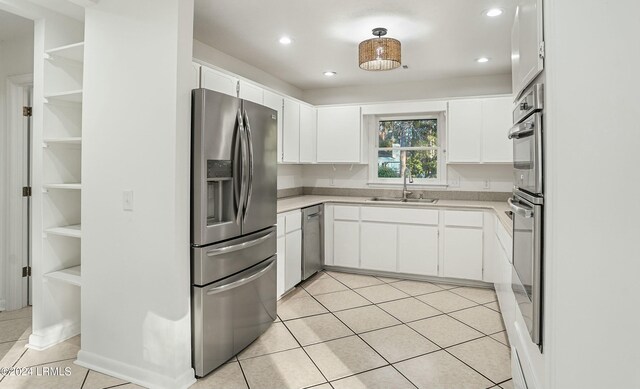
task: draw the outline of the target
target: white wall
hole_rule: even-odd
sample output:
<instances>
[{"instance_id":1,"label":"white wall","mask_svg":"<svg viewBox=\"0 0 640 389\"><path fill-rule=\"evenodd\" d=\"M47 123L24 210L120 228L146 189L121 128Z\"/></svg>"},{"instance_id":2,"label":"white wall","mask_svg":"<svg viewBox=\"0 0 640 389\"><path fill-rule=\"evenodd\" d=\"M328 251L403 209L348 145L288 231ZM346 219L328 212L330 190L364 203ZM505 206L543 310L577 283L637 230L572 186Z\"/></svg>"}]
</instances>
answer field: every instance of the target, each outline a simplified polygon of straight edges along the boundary
<instances>
[{"instance_id":1,"label":"white wall","mask_svg":"<svg viewBox=\"0 0 640 389\"><path fill-rule=\"evenodd\" d=\"M193 57L198 60L202 61L215 66L263 85L276 91L299 99L302 98L302 90L256 67L220 51L197 40L193 40Z\"/></svg>"},{"instance_id":2,"label":"white wall","mask_svg":"<svg viewBox=\"0 0 640 389\"><path fill-rule=\"evenodd\" d=\"M303 92L302 100L316 105L333 104L341 104L428 99L439 99L455 97L478 96L500 94L512 94L511 74L476 77L467 77L447 79L436 79L419 82L373 85L353 86L307 90Z\"/></svg>"},{"instance_id":3,"label":"white wall","mask_svg":"<svg viewBox=\"0 0 640 389\"><path fill-rule=\"evenodd\" d=\"M465 191L477 191L510 192L513 186L512 182L512 167L508 165L457 165L448 167L448 180L450 184L457 179L458 186L451 185L446 190ZM369 174L368 165L303 165L301 175L303 186L316 187L359 188L368 188ZM484 187L484 180L489 180L491 185L488 189ZM279 171L282 165L278 165Z\"/></svg>"},{"instance_id":4,"label":"white wall","mask_svg":"<svg viewBox=\"0 0 640 389\"><path fill-rule=\"evenodd\" d=\"M9 269L8 260L14 261L16 254L14 245L9 244L7 235L12 227L8 216L9 210L9 196L21 196L17 192L9 193L9 180L10 174L21 174L22 166L11 166L10 157L11 152L23 154L25 150L9 150L9 133L7 112L8 106L6 85L7 77L33 73L33 30L28 34L19 38L0 42L0 180L1 184L0 199L0 311L5 310L5 301L7 294L6 287L10 286L9 278L20 277Z\"/></svg>"},{"instance_id":5,"label":"white wall","mask_svg":"<svg viewBox=\"0 0 640 389\"><path fill-rule=\"evenodd\" d=\"M640 189L638 154L640 147L640 122L638 118L638 87L640 83L640 22L640 2L633 0L610 1L592 0L545 1L546 81L546 140L545 307L545 352L548 364L548 389L640 388L640 291L640 253L638 242L640 235L640 204L637 200Z\"/></svg>"},{"instance_id":6,"label":"white wall","mask_svg":"<svg viewBox=\"0 0 640 389\"><path fill-rule=\"evenodd\" d=\"M185 388L195 381L191 362L189 199L190 127L190 94L193 27L193 0L103 0L86 10L83 119L82 274L82 348L78 356L79 364L149 387L160 388ZM123 194L125 190L133 190L133 211L123 211Z\"/></svg>"}]
</instances>

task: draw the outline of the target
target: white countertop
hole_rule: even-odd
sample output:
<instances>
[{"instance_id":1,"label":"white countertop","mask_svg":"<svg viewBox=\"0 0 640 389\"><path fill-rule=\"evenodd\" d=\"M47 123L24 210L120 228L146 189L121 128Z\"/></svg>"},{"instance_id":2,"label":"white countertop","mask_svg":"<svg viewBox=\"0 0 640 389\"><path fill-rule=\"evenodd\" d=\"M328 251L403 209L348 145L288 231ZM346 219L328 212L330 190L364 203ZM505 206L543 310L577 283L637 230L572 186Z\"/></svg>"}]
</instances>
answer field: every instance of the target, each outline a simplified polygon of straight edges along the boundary
<instances>
[{"instance_id":1,"label":"white countertop","mask_svg":"<svg viewBox=\"0 0 640 389\"><path fill-rule=\"evenodd\" d=\"M278 199L277 204L277 212L281 213L314 205L324 203L343 203L373 205L389 205L402 207L425 208L472 208L493 210L502 224L510 235L512 234L512 221L505 213L509 208L508 204L504 202L469 200L437 200L436 204L430 203L405 203L385 201L372 201L370 197L333 196L311 195L303 195Z\"/></svg>"}]
</instances>

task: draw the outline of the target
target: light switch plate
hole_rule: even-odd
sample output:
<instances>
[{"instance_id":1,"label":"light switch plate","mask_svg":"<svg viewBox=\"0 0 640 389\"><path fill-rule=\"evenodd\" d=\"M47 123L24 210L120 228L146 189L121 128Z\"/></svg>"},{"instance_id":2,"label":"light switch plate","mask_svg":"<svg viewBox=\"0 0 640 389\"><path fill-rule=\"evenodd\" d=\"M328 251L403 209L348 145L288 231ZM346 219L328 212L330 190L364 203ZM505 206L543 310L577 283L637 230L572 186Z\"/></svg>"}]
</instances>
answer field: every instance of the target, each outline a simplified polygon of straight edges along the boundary
<instances>
[{"instance_id":1,"label":"light switch plate","mask_svg":"<svg viewBox=\"0 0 640 389\"><path fill-rule=\"evenodd\" d=\"M133 211L133 191L131 190L126 190L124 191L123 192L123 210L128 211Z\"/></svg>"}]
</instances>

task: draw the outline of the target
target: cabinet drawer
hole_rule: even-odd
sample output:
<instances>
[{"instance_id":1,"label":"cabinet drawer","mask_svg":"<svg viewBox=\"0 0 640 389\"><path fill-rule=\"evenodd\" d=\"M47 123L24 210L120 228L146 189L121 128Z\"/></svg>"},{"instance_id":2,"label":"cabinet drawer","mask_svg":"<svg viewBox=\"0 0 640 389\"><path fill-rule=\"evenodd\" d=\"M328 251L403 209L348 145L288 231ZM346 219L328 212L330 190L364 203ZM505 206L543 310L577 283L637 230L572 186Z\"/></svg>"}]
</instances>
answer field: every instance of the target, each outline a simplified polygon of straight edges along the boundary
<instances>
[{"instance_id":1,"label":"cabinet drawer","mask_svg":"<svg viewBox=\"0 0 640 389\"><path fill-rule=\"evenodd\" d=\"M301 229L301 211L295 211L285 215L286 233L288 233Z\"/></svg>"},{"instance_id":2,"label":"cabinet drawer","mask_svg":"<svg viewBox=\"0 0 640 389\"><path fill-rule=\"evenodd\" d=\"M419 224L428 225L438 225L438 210L419 209L411 208L396 208L374 207L362 207L361 212L361 219L364 221L373 221L395 223Z\"/></svg>"},{"instance_id":3,"label":"cabinet drawer","mask_svg":"<svg viewBox=\"0 0 640 389\"><path fill-rule=\"evenodd\" d=\"M277 236L280 237L284 236L286 232L285 227L285 217L286 216L278 214L280 215L277 215Z\"/></svg>"},{"instance_id":4,"label":"cabinet drawer","mask_svg":"<svg viewBox=\"0 0 640 389\"><path fill-rule=\"evenodd\" d=\"M335 205L334 208L334 220L355 220L355 221L359 220L359 207L355 206L339 206Z\"/></svg>"},{"instance_id":5,"label":"cabinet drawer","mask_svg":"<svg viewBox=\"0 0 640 389\"><path fill-rule=\"evenodd\" d=\"M479 211L444 211L444 221L446 226L476 227L483 227L483 212Z\"/></svg>"}]
</instances>

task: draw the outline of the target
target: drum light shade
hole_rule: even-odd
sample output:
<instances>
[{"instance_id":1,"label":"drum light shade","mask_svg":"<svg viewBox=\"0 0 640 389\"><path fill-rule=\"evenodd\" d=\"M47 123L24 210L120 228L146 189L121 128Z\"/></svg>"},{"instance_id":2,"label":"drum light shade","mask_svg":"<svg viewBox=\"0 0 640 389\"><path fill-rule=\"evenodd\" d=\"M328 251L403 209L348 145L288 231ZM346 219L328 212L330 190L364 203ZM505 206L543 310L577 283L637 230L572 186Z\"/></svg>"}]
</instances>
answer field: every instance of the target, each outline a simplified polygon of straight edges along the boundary
<instances>
[{"instance_id":1,"label":"drum light shade","mask_svg":"<svg viewBox=\"0 0 640 389\"><path fill-rule=\"evenodd\" d=\"M392 38L383 38L382 36L386 35L387 30L383 28L377 28L373 30L373 35L378 37L370 39L364 41L359 44L359 67L364 70L373 71L382 71L395 69L401 66L401 42Z\"/></svg>"}]
</instances>

